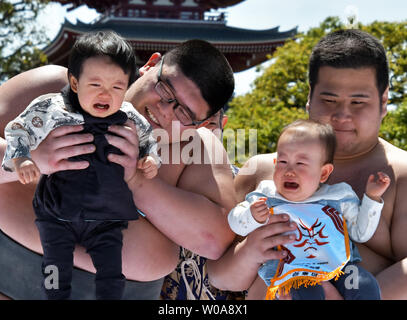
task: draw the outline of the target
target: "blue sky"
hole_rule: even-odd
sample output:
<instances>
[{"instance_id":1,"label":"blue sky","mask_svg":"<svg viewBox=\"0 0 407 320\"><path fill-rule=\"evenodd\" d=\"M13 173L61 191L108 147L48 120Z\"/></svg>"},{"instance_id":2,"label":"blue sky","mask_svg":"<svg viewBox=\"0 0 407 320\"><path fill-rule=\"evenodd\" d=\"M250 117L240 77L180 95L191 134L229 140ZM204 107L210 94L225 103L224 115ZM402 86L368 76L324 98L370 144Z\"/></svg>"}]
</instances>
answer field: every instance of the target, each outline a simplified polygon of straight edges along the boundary
<instances>
[{"instance_id":1,"label":"blue sky","mask_svg":"<svg viewBox=\"0 0 407 320\"><path fill-rule=\"evenodd\" d=\"M298 26L299 31L305 31L312 27L318 26L327 16L338 16L344 19L349 11L357 13L358 21L366 24L376 20L381 21L402 21L407 20L407 0L365 0L343 1L339 0L335 1L319 0L248 0L222 11L227 12L227 25L231 26L258 30L269 29L280 25L280 31L288 30L294 27ZM50 30L50 36L54 37L65 17L74 22L78 19L84 22L88 22L96 17L95 11L87 9L83 6L75 10L68 12L58 4L52 4L50 9L46 14L46 23ZM246 71L235 74L236 84L236 94L243 94L251 89L251 84L257 75L254 67Z\"/></svg>"}]
</instances>

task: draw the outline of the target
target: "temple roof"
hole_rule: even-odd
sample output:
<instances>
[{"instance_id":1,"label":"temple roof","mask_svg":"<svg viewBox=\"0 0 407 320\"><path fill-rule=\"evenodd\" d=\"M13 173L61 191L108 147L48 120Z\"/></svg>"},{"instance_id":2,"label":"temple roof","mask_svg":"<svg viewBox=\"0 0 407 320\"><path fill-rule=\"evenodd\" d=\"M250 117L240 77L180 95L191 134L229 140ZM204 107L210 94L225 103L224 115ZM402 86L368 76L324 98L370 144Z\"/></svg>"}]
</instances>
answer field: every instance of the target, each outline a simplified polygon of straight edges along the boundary
<instances>
[{"instance_id":1,"label":"temple roof","mask_svg":"<svg viewBox=\"0 0 407 320\"><path fill-rule=\"evenodd\" d=\"M96 9L98 12L103 13L109 9L113 6L119 6L123 4L125 5L129 2L136 4L146 3L147 6L150 2L153 6L157 0L150 1L146 0L131 1L125 0L52 0L58 2L64 5L71 4L70 10L85 4L90 8ZM224 8L240 3L246 0L196 0L188 2L193 3L207 10L212 9ZM174 5L176 4L183 5L184 0L170 0L168 1ZM189 5L187 0L185 5Z\"/></svg>"},{"instance_id":2,"label":"temple roof","mask_svg":"<svg viewBox=\"0 0 407 320\"><path fill-rule=\"evenodd\" d=\"M66 66L70 49L77 36L90 31L107 29L115 31L125 38L130 41L136 52L140 66L146 62L152 53L157 52L164 53L183 42L190 39L202 39L211 43L225 55L235 72L243 71L267 60L269 55L279 46L283 45L286 40L293 37L297 32L297 27L280 33L279 27L264 30L252 30L226 26L225 21L184 20L164 19L130 18L105 17L95 23L87 24L79 21L75 24L65 21L56 37L49 46L44 49L50 62Z\"/></svg>"},{"instance_id":3,"label":"temple roof","mask_svg":"<svg viewBox=\"0 0 407 320\"><path fill-rule=\"evenodd\" d=\"M297 32L297 27L280 33L278 26L267 30L252 30L233 27L229 27L222 23L217 24L212 22L195 21L167 20L161 19L159 23L153 19L124 19L105 19L93 24L88 24L78 21L75 25L66 20L61 29L60 33L64 30L74 32L80 34L91 31L107 29L115 31L128 40L164 41L165 42L182 42L189 39L198 38L203 39L212 43L255 44L263 43L264 45L289 38L293 37Z\"/></svg>"},{"instance_id":4,"label":"temple roof","mask_svg":"<svg viewBox=\"0 0 407 320\"><path fill-rule=\"evenodd\" d=\"M210 42L225 55L235 72L243 71L267 60L277 47L283 45L286 40L293 37L297 32L297 27L287 31L280 32L278 27L265 30L252 30L226 26L226 12L209 12L209 10L227 7L246 0L100 0L96 1L88 0L57 0L63 4L70 4L74 7L85 4L89 7L98 9L102 13L96 22L88 24L79 21L75 24L65 20L58 34L51 44L44 49L50 63L67 65L69 52L77 36L90 31L107 29L115 31L129 41L135 49L139 65L143 65L153 53L158 51L162 54L185 41L191 39L201 39Z\"/></svg>"}]
</instances>

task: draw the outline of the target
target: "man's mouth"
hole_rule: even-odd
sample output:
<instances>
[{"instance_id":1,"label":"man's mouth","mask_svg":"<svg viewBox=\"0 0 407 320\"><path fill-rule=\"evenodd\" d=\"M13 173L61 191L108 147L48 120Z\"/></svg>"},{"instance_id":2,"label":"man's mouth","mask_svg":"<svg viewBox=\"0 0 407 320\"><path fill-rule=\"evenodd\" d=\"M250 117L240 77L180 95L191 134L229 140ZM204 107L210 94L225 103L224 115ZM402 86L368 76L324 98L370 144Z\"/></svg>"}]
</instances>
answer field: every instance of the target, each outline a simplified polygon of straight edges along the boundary
<instances>
[{"instance_id":1,"label":"man's mouth","mask_svg":"<svg viewBox=\"0 0 407 320\"><path fill-rule=\"evenodd\" d=\"M336 128L334 129L335 133L352 133L356 130L352 129L342 129Z\"/></svg>"},{"instance_id":2,"label":"man's mouth","mask_svg":"<svg viewBox=\"0 0 407 320\"><path fill-rule=\"evenodd\" d=\"M152 114L148 108L147 106L145 109L147 114L151 121L158 125L159 125L159 122L156 117Z\"/></svg>"}]
</instances>

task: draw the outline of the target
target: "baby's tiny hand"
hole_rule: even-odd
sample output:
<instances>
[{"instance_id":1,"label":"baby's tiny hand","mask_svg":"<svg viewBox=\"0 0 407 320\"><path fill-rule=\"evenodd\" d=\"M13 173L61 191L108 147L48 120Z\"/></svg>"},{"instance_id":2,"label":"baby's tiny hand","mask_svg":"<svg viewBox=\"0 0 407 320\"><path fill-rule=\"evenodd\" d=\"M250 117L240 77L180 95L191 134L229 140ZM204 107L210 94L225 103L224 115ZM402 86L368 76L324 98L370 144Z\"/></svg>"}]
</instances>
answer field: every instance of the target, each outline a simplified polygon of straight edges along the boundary
<instances>
[{"instance_id":1,"label":"baby's tiny hand","mask_svg":"<svg viewBox=\"0 0 407 320\"><path fill-rule=\"evenodd\" d=\"M28 158L16 158L18 159L14 159L14 163L16 171L18 175L19 181L23 184L27 184L32 182L36 180L40 175L40 171L39 169L34 162L34 161Z\"/></svg>"},{"instance_id":2,"label":"baby's tiny hand","mask_svg":"<svg viewBox=\"0 0 407 320\"><path fill-rule=\"evenodd\" d=\"M254 202L250 205L250 210L253 217L258 223L265 223L267 220L269 216L269 209L266 203L267 198L260 198Z\"/></svg>"},{"instance_id":3,"label":"baby's tiny hand","mask_svg":"<svg viewBox=\"0 0 407 320\"><path fill-rule=\"evenodd\" d=\"M373 200L378 201L380 201L381 197L387 189L389 186L391 181L390 177L386 174L382 172L378 172L377 174L378 178L376 180L374 175L372 174L369 176L366 187L366 195Z\"/></svg>"},{"instance_id":4,"label":"baby's tiny hand","mask_svg":"<svg viewBox=\"0 0 407 320\"><path fill-rule=\"evenodd\" d=\"M143 157L145 158L140 159L137 165L137 167L143 171L143 174L145 178L150 179L154 178L157 175L158 171L158 166L155 159L154 158L150 156Z\"/></svg>"}]
</instances>

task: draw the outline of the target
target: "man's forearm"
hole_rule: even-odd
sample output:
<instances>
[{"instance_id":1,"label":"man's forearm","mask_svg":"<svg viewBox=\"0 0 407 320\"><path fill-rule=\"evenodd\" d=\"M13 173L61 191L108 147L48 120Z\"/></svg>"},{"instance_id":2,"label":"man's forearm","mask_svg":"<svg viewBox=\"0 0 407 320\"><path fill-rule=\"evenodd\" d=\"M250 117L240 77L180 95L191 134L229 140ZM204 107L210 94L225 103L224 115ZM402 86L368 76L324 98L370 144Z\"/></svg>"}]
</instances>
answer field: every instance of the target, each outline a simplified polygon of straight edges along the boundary
<instances>
[{"instance_id":1,"label":"man's forearm","mask_svg":"<svg viewBox=\"0 0 407 320\"><path fill-rule=\"evenodd\" d=\"M378 281L381 291L381 295L383 300L407 300L407 258L404 259L396 263L385 269L375 276Z\"/></svg>"},{"instance_id":2,"label":"man's forearm","mask_svg":"<svg viewBox=\"0 0 407 320\"><path fill-rule=\"evenodd\" d=\"M150 180L145 179L139 175L128 185L133 193L133 197L136 205L140 210L144 212L151 223L174 242L198 254L211 259L218 259L230 244L234 236L227 224L227 213L225 209L201 195L172 186L157 178Z\"/></svg>"},{"instance_id":3,"label":"man's forearm","mask_svg":"<svg viewBox=\"0 0 407 320\"><path fill-rule=\"evenodd\" d=\"M245 244L246 240L234 243L222 257L215 261L208 260L208 270L209 280L212 285L221 290L238 291L246 290L251 286L257 275L257 271L260 265L252 261L245 253Z\"/></svg>"}]
</instances>

